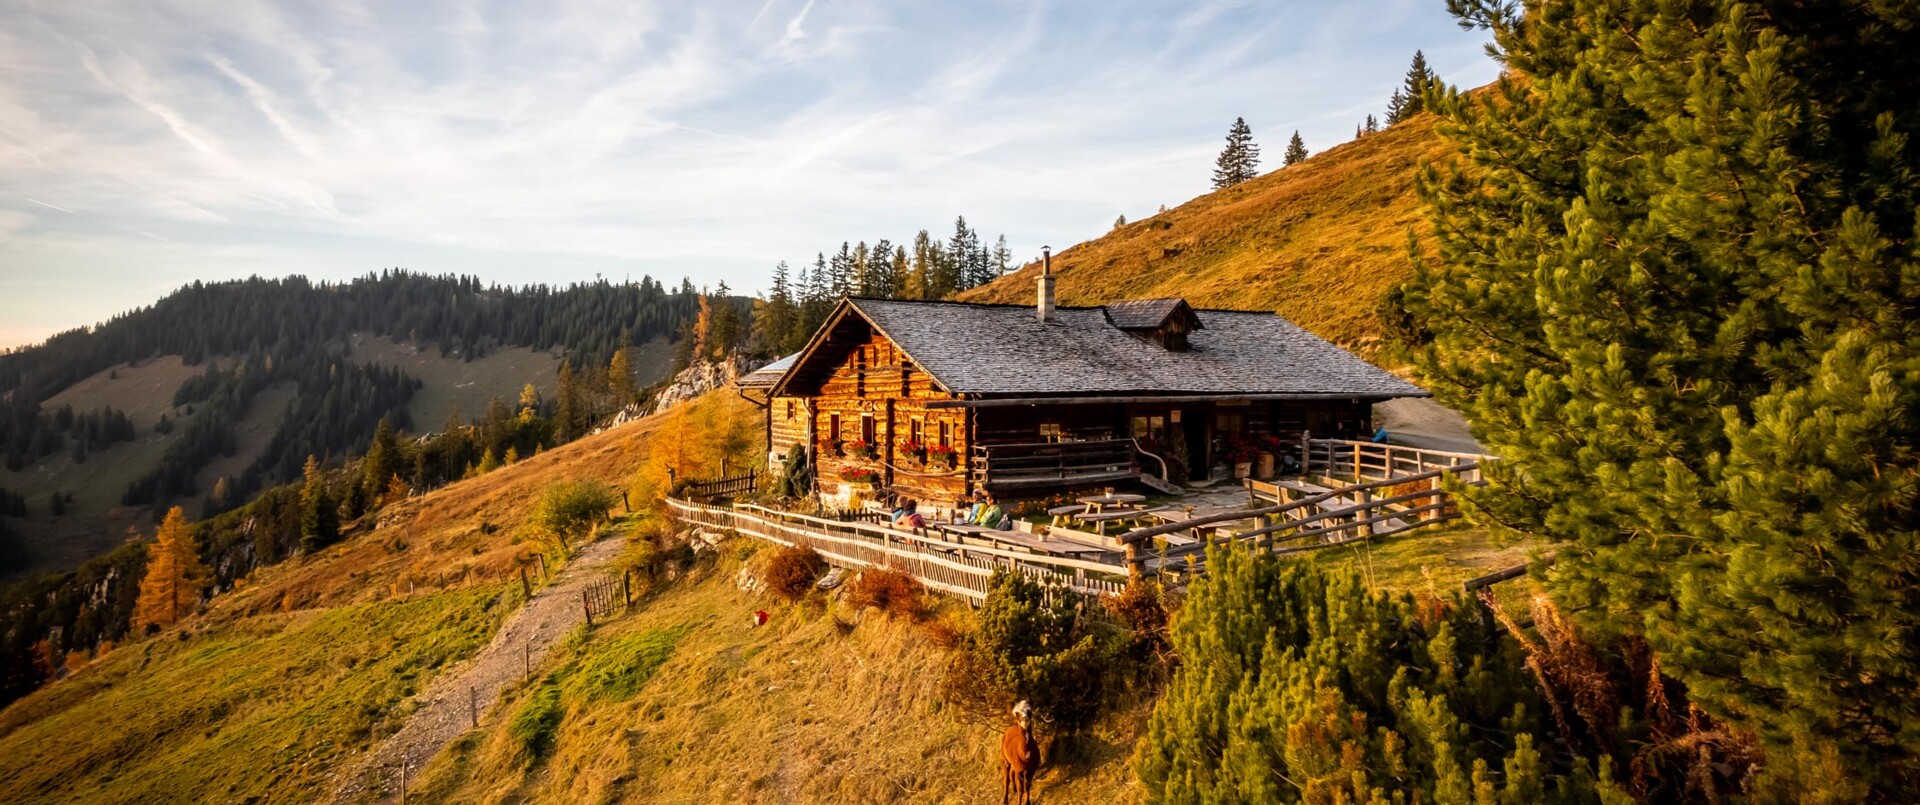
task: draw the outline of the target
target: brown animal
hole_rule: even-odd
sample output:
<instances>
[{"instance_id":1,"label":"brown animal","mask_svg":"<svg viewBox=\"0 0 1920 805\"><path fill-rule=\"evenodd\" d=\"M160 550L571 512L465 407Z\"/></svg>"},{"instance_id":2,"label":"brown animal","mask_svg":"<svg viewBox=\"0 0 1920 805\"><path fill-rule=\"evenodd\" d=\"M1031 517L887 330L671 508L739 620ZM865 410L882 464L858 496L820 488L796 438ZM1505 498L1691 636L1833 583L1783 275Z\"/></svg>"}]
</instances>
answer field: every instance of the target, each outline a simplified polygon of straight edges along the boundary
<instances>
[{"instance_id":1,"label":"brown animal","mask_svg":"<svg viewBox=\"0 0 1920 805\"><path fill-rule=\"evenodd\" d=\"M1023 699L1012 708L1017 722L1007 728L1002 737L1001 745L1003 780L1003 805L1008 805L1010 796L1017 805L1030 805L1032 784L1039 762L1039 748L1030 728L1031 720L1031 705Z\"/></svg>"}]
</instances>

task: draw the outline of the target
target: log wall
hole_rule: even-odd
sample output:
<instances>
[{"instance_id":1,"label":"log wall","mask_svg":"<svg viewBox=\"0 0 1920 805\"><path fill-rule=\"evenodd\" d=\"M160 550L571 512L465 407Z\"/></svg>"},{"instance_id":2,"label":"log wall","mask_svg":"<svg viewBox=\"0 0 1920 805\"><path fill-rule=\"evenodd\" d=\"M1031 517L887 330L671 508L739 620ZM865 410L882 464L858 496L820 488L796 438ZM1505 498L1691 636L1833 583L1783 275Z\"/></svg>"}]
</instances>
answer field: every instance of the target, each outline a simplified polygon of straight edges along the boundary
<instances>
[{"instance_id":1,"label":"log wall","mask_svg":"<svg viewBox=\"0 0 1920 805\"><path fill-rule=\"evenodd\" d=\"M843 473L859 467L879 472L882 484L911 499L947 506L966 494L965 465L969 442L966 409L926 409L926 403L955 397L941 390L887 338L875 333L849 351L815 399L813 418L822 492L829 494L843 492ZM923 444L941 444L942 435L955 452L956 464L951 471L928 466L904 447L914 437L916 423ZM875 455L862 460L846 446L870 433ZM832 431L837 420L839 433Z\"/></svg>"}]
</instances>

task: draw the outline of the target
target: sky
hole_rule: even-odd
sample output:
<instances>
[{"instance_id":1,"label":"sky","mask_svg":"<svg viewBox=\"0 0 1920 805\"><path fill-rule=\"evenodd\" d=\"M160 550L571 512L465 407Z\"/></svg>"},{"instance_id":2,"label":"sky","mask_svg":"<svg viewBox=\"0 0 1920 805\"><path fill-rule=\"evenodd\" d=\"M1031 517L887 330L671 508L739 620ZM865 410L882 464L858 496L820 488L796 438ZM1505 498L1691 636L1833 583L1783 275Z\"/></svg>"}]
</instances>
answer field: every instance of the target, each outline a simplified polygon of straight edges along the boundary
<instances>
[{"instance_id":1,"label":"sky","mask_svg":"<svg viewBox=\"0 0 1920 805\"><path fill-rule=\"evenodd\" d=\"M361 2L9 0L0 6L0 348L25 344L135 308L191 281L296 274L339 280L393 267L515 284L654 278L759 292L776 261L803 262L845 240L910 239L920 228L945 236L961 214L988 240L1003 233L1020 261L1100 235L1122 214L1133 220L1207 192L1213 160L1234 117L1245 117L1271 169L1295 129L1313 152L1349 139L1365 114L1381 114L1416 48L1448 83L1477 87L1498 74L1479 33L1460 30L1438 0L1240 2L839 2L828 0L621 2Z\"/></svg>"}]
</instances>

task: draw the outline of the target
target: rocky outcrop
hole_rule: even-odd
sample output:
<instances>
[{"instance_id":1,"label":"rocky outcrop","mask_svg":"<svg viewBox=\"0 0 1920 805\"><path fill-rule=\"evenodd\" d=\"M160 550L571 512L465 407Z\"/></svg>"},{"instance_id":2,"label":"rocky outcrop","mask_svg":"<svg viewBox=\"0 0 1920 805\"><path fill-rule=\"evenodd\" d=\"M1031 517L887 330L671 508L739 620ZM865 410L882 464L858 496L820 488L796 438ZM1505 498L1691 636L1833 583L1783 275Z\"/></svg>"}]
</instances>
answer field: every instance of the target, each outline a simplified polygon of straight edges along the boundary
<instances>
[{"instance_id":1,"label":"rocky outcrop","mask_svg":"<svg viewBox=\"0 0 1920 805\"><path fill-rule=\"evenodd\" d=\"M660 413L715 389L726 387L741 375L751 370L750 362L746 358L735 357L725 361L696 364L680 372L654 399L647 413Z\"/></svg>"}]
</instances>

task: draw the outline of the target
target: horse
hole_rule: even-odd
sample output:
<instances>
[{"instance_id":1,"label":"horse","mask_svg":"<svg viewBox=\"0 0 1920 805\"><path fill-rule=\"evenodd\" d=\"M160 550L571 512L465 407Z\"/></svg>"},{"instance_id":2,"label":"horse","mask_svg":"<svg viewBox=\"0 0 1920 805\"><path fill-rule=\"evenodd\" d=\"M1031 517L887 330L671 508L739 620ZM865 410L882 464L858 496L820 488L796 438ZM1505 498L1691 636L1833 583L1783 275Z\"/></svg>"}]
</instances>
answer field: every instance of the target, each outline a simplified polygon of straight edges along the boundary
<instances>
[{"instance_id":1,"label":"horse","mask_svg":"<svg viewBox=\"0 0 1920 805\"><path fill-rule=\"evenodd\" d=\"M1010 796L1017 805L1030 805L1032 784L1039 762L1039 749L1031 730L1031 705L1023 699L1012 708L1016 723L1008 727L1001 739L1001 764L1003 775L1003 805L1008 805Z\"/></svg>"}]
</instances>

